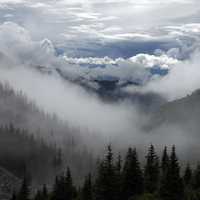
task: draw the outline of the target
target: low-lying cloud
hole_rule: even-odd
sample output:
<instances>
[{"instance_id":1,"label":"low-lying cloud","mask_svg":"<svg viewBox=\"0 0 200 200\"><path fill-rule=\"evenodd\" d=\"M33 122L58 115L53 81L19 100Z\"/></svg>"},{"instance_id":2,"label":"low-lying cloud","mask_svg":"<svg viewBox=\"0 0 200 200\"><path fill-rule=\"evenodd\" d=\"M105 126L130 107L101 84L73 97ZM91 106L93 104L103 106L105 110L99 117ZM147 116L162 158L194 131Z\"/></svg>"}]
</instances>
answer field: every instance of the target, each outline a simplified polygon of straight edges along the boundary
<instances>
[{"instance_id":1,"label":"low-lying cloud","mask_svg":"<svg viewBox=\"0 0 200 200\"><path fill-rule=\"evenodd\" d=\"M199 57L200 53L198 52L197 52L188 60L180 63L174 66L165 77L156 79L148 84L144 89L146 91L153 91L161 94L166 97L169 101L176 100L176 99L184 97L190 94L196 90L200 88L200 84L199 79L200 81L199 64Z\"/></svg>"}]
</instances>

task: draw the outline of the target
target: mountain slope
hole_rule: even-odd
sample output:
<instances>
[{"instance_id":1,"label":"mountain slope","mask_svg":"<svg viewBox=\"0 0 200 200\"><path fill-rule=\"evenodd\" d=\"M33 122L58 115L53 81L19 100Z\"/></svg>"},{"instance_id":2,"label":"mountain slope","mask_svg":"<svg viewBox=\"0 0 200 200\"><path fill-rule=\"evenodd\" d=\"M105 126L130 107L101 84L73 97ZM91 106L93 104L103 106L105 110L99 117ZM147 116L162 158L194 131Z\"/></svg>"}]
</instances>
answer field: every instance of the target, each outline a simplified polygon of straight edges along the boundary
<instances>
[{"instance_id":1,"label":"mountain slope","mask_svg":"<svg viewBox=\"0 0 200 200\"><path fill-rule=\"evenodd\" d=\"M19 128L30 130L30 132L34 132L40 135L42 131L42 137L52 138L52 134L56 131L56 134L64 134L70 137L71 136L75 137L75 133L72 133L70 129L66 124L59 122L57 118L54 116L49 115L38 109L36 105L32 102L28 100L26 96L20 92L15 92L10 86L6 85L0 84L0 124L3 125L7 125L11 123L16 127Z\"/></svg>"},{"instance_id":2,"label":"mountain slope","mask_svg":"<svg viewBox=\"0 0 200 200\"><path fill-rule=\"evenodd\" d=\"M77 180L88 172L91 168L95 161L93 154L89 152L90 146L85 147L85 142L80 134L80 130L71 127L65 122L60 121L56 116L49 115L39 110L35 104L27 99L26 96L19 92L15 92L11 87L0 83L0 166L3 166L13 172L13 173L22 175L23 171L23 167L25 163L33 163L28 166L32 172L35 170L34 166L38 163L39 169L41 169L41 165L48 165L52 168L51 164L55 156L55 149L62 149L63 168L69 166L72 168ZM37 170L37 176L32 177L37 180L42 176L39 174L45 174L42 170ZM10 125L14 126L14 135L12 130L10 130ZM43 169L48 173L47 167ZM46 148L39 148L43 146ZM45 149L47 154L45 156ZM84 154L84 161L82 158Z\"/></svg>"},{"instance_id":3,"label":"mountain slope","mask_svg":"<svg viewBox=\"0 0 200 200\"><path fill-rule=\"evenodd\" d=\"M157 112L153 114L152 118L149 123L150 127L153 128L159 127L163 125L175 125L183 128L184 129L189 129L191 134L192 133L198 133L200 129L200 90L198 90L189 95L184 98L176 100L177 101L170 102L160 107L160 108Z\"/></svg>"}]
</instances>

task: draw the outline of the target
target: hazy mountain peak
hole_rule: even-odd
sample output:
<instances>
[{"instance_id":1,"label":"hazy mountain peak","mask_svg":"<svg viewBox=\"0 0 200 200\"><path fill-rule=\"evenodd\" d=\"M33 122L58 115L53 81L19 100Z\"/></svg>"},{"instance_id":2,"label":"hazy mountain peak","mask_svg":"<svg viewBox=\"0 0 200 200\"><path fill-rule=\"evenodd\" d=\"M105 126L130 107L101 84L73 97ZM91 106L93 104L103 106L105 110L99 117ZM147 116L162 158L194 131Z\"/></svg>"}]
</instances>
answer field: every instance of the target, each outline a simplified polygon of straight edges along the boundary
<instances>
[{"instance_id":1,"label":"hazy mountain peak","mask_svg":"<svg viewBox=\"0 0 200 200\"><path fill-rule=\"evenodd\" d=\"M55 54L55 49L53 44L52 41L46 38L42 40L40 44L42 49L47 53L50 54Z\"/></svg>"}]
</instances>

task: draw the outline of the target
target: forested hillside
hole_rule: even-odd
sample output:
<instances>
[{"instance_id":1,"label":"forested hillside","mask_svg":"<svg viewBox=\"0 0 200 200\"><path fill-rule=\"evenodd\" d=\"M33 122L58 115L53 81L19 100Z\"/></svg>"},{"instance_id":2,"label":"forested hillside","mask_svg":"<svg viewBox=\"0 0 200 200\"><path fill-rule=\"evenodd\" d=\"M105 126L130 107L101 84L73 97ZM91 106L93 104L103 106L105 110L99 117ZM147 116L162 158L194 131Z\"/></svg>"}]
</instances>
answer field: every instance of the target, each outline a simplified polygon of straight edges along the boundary
<instances>
[{"instance_id":1,"label":"forested hillside","mask_svg":"<svg viewBox=\"0 0 200 200\"><path fill-rule=\"evenodd\" d=\"M150 127L156 128L163 125L175 125L181 127L183 127L183 129L189 130L190 133L197 134L199 133L200 125L199 121L200 109L200 90L196 90L192 94L180 99L167 103L160 107L157 112L155 112L151 118L150 123Z\"/></svg>"},{"instance_id":2,"label":"forested hillside","mask_svg":"<svg viewBox=\"0 0 200 200\"><path fill-rule=\"evenodd\" d=\"M37 180L37 182L46 180L50 181L56 173L55 168L62 167L61 158L56 158L59 157L59 149L53 146L49 146L45 144L43 140L38 138L34 138L35 136L29 134L27 131L14 128L13 125L2 127L0 129L0 166L1 166L10 171L18 177L23 178L24 173L28 173L33 180L33 182Z\"/></svg>"},{"instance_id":3,"label":"forested hillside","mask_svg":"<svg viewBox=\"0 0 200 200\"><path fill-rule=\"evenodd\" d=\"M0 84L0 160L0 165L7 169L19 177L22 178L26 170L29 173L30 177L34 183L51 183L57 173L67 165L71 167L76 175L76 181L78 182L82 180L82 175L92 168L96 161L95 160L92 152L90 153L86 147L78 129L71 128L65 123L59 120L54 116L49 115L39 110L33 102L28 101L28 100L24 94L15 92L7 85ZM84 156L84 160L80 159Z\"/></svg>"}]
</instances>

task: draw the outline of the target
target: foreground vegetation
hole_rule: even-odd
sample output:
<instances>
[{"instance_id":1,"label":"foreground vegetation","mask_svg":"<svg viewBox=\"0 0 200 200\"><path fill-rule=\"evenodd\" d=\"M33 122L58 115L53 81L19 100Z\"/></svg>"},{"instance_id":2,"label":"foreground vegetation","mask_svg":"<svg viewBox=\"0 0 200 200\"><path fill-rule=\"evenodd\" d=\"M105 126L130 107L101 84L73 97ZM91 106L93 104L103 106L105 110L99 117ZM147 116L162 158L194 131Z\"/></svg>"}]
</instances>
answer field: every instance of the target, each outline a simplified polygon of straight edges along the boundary
<instances>
[{"instance_id":1,"label":"foreground vegetation","mask_svg":"<svg viewBox=\"0 0 200 200\"><path fill-rule=\"evenodd\" d=\"M170 154L168 152L166 146L164 149L161 158L159 158L155 151L154 146L151 145L145 158L147 162L142 167L138 159L137 149L129 148L123 161L120 155L115 159L110 145L105 156L98 164L95 176L90 174L86 177L82 187L76 187L73 182L73 181L69 167L66 172L56 177L52 189L47 188L45 185L32 196L29 183L26 177L24 179L21 188L18 193L13 194L12 200L81 200L200 200L200 164L195 169L191 169L189 164L183 169L181 169L178 158L177 158L175 146L172 147Z\"/></svg>"}]
</instances>

